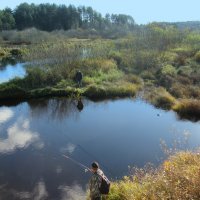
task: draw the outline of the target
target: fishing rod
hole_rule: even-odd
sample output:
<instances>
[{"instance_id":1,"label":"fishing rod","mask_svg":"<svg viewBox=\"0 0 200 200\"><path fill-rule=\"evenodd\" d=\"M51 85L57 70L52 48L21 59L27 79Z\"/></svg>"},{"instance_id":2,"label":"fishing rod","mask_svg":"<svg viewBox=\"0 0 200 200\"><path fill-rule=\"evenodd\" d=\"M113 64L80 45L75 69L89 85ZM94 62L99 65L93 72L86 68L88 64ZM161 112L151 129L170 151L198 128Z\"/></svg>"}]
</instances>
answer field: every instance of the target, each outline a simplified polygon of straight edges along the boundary
<instances>
[{"instance_id":1,"label":"fishing rod","mask_svg":"<svg viewBox=\"0 0 200 200\"><path fill-rule=\"evenodd\" d=\"M90 171L91 172L92 172L90 168L83 164L79 162L74 159L72 159L72 158L68 156L63 154L62 156L65 157L65 158L70 160L81 167L84 168L85 172ZM87 170L88 171L86 171L86 170Z\"/></svg>"},{"instance_id":2,"label":"fishing rod","mask_svg":"<svg viewBox=\"0 0 200 200\"><path fill-rule=\"evenodd\" d=\"M94 160L98 161L100 165L112 176L114 176L110 169L107 167L101 162L99 162L99 158L98 160L93 154L89 152L83 147L79 144L74 143L72 138L70 138L70 136L64 133L63 130L60 129L60 131L63 135L64 134L65 137L68 138L69 142L70 141L76 146L84 152L85 152L86 156L87 155Z\"/></svg>"}]
</instances>

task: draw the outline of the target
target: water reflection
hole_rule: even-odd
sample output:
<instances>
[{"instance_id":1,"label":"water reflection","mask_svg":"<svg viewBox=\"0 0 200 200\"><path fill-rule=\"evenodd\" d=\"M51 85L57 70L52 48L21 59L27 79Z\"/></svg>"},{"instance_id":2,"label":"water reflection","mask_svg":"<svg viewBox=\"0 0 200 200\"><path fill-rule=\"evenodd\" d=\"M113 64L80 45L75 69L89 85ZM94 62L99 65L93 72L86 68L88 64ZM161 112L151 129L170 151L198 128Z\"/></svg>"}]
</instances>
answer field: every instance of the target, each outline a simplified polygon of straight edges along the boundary
<instances>
[{"instance_id":1,"label":"water reflection","mask_svg":"<svg viewBox=\"0 0 200 200\"><path fill-rule=\"evenodd\" d=\"M71 143L68 143L66 147L61 148L60 152L64 154L67 154L65 153L70 154L71 154L75 151L76 147L76 145Z\"/></svg>"},{"instance_id":2,"label":"water reflection","mask_svg":"<svg viewBox=\"0 0 200 200\"><path fill-rule=\"evenodd\" d=\"M7 65L6 67L0 68L1 69L0 72L0 83L6 82L16 77L24 77L26 73L26 70L24 64L20 63L19 63L15 65Z\"/></svg>"},{"instance_id":3,"label":"water reflection","mask_svg":"<svg viewBox=\"0 0 200 200\"><path fill-rule=\"evenodd\" d=\"M8 199L25 200L29 199L34 200L43 200L48 199L48 194L45 183L41 179L35 186L32 191L19 191L15 189L10 189L6 188L6 186L1 190L0 191L0 197L2 197L2 199Z\"/></svg>"},{"instance_id":4,"label":"water reflection","mask_svg":"<svg viewBox=\"0 0 200 200\"><path fill-rule=\"evenodd\" d=\"M4 123L13 117L14 113L13 113L12 109L6 108L4 108L0 110L0 124L3 123Z\"/></svg>"},{"instance_id":5,"label":"water reflection","mask_svg":"<svg viewBox=\"0 0 200 200\"><path fill-rule=\"evenodd\" d=\"M86 199L86 191L84 191L82 187L80 185L76 185L76 184L72 186L59 186L59 188L57 189L61 190L61 200L81 200Z\"/></svg>"},{"instance_id":6,"label":"water reflection","mask_svg":"<svg viewBox=\"0 0 200 200\"><path fill-rule=\"evenodd\" d=\"M82 111L84 107L83 103L81 99L78 99L77 103L77 107L80 112Z\"/></svg>"},{"instance_id":7,"label":"water reflection","mask_svg":"<svg viewBox=\"0 0 200 200\"><path fill-rule=\"evenodd\" d=\"M16 123L7 129L7 138L5 139L0 139L0 153L9 153L14 151L17 149L25 148L27 147L35 141L37 141L39 138L38 133L34 132L31 131L29 127L29 121L28 120L22 121Z\"/></svg>"},{"instance_id":8,"label":"water reflection","mask_svg":"<svg viewBox=\"0 0 200 200\"><path fill-rule=\"evenodd\" d=\"M120 178L128 173L128 165L142 167L148 162L152 162L156 165L160 163L163 154L160 147L160 139L164 140L169 148L173 147L174 138L178 139L174 146L179 146L179 141L185 141L183 148L192 148L198 146L200 142L199 130L199 123L193 123L186 121L177 120L173 112L168 112L156 109L152 106L139 100L126 99L120 100L99 102L95 103L81 98L81 101L84 106L81 113L77 107L79 100L75 99L57 98L52 99L38 99L22 103L14 107L0 107L0 131L1 135L0 142L0 199L12 200L15 199L45 199L52 200L59 199L63 200L84 199L87 185L90 174L85 172L80 166L63 157L63 153L88 167L93 160L97 160L103 170L109 178ZM187 129L191 134L190 141L182 140L180 133ZM188 132L185 132L184 137L188 138ZM174 130L173 127L179 131Z\"/></svg>"},{"instance_id":9,"label":"water reflection","mask_svg":"<svg viewBox=\"0 0 200 200\"><path fill-rule=\"evenodd\" d=\"M32 100L29 101L28 104L30 106L31 110L33 116L39 116L44 115L44 114L49 116L53 119L58 120L58 119L62 121L64 119L67 117L74 115L77 118L79 115L79 111L82 111L84 106L83 103L86 104L87 102L86 100L82 101L81 99L77 100L78 99L59 98L55 98L53 99L48 99Z\"/></svg>"}]
</instances>

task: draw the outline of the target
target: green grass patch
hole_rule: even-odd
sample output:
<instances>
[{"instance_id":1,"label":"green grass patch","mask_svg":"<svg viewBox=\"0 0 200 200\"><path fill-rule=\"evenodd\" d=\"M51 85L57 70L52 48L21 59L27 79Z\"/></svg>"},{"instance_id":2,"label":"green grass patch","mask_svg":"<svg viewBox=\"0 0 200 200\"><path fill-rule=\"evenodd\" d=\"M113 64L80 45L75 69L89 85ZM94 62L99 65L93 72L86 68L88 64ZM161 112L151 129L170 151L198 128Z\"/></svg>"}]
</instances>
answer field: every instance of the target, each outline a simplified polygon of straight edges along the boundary
<instances>
[{"instance_id":1,"label":"green grass patch","mask_svg":"<svg viewBox=\"0 0 200 200\"><path fill-rule=\"evenodd\" d=\"M139 86L128 82L118 82L120 83L115 83L108 85L91 85L87 88L83 94L88 97L92 99L102 99L107 98L122 97L135 96L137 91L139 90Z\"/></svg>"}]
</instances>

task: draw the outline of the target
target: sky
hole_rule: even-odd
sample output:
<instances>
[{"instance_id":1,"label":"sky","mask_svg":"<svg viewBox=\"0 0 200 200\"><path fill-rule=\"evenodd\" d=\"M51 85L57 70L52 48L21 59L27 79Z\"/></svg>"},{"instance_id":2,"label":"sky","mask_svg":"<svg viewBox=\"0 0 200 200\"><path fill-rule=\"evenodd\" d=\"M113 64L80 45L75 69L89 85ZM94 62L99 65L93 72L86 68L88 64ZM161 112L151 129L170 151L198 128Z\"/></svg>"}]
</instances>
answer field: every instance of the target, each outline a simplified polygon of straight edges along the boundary
<instances>
[{"instance_id":1,"label":"sky","mask_svg":"<svg viewBox=\"0 0 200 200\"><path fill-rule=\"evenodd\" d=\"M142 0L0 0L0 9L4 9L5 7L9 7L13 9L18 5L23 2L39 4L42 3L52 3L69 5L70 4L77 6L81 5L90 6L97 11L104 15L107 13L120 14L127 14L132 16L137 24L146 24L152 22L169 22L192 21L200 21L200 14L199 10L200 6L200 0Z\"/></svg>"}]
</instances>

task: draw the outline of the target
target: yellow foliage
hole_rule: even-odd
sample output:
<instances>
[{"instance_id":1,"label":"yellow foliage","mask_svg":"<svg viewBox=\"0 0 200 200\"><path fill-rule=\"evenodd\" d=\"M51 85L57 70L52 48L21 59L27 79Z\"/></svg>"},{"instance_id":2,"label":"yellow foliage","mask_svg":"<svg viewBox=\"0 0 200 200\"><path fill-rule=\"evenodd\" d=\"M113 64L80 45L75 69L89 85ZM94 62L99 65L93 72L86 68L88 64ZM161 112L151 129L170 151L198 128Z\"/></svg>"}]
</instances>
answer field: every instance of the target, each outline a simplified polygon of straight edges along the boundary
<instances>
[{"instance_id":1,"label":"yellow foliage","mask_svg":"<svg viewBox=\"0 0 200 200\"><path fill-rule=\"evenodd\" d=\"M114 182L111 185L111 190L109 195L104 199L109 200L166 200L170 199L177 200L189 200L193 199L196 200L200 199L200 156L198 153L186 152L180 152L172 156L161 165L160 168L156 169L154 173L148 173L144 174L143 178L140 178L140 181L136 181L137 179L137 174L132 177L125 177L123 180Z\"/></svg>"}]
</instances>

